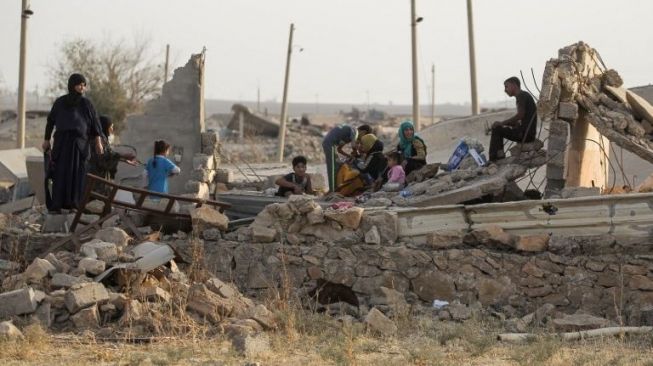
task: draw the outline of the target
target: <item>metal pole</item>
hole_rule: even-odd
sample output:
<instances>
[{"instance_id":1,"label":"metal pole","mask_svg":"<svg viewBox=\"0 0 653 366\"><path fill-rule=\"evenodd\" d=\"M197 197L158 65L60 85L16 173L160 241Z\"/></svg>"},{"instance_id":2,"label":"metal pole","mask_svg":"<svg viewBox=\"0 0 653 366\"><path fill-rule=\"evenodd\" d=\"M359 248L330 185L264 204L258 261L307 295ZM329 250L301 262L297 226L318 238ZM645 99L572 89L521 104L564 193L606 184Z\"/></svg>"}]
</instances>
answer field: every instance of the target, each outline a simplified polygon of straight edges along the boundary
<instances>
[{"instance_id":1,"label":"metal pole","mask_svg":"<svg viewBox=\"0 0 653 366\"><path fill-rule=\"evenodd\" d=\"M412 45L411 49L412 61L412 83L413 103L412 108L413 120L415 131L419 131L421 127L419 112L418 78L417 59L417 33L416 28L417 24L416 17L415 0L411 0L411 35Z\"/></svg>"},{"instance_id":2,"label":"metal pole","mask_svg":"<svg viewBox=\"0 0 653 366\"><path fill-rule=\"evenodd\" d=\"M290 27L289 36L286 65L283 95L282 104L280 125L279 134L279 143L278 158L279 162L283 162L284 154L285 138L285 134L287 114L287 97L289 77L290 66L292 49L292 43L294 28L294 24L291 23Z\"/></svg>"},{"instance_id":3,"label":"metal pole","mask_svg":"<svg viewBox=\"0 0 653 366\"><path fill-rule=\"evenodd\" d=\"M477 89L476 70L475 51L474 38L473 19L472 0L467 0L468 33L469 47L470 69L471 88L472 108L472 115L476 115L480 113L478 101Z\"/></svg>"},{"instance_id":4,"label":"metal pole","mask_svg":"<svg viewBox=\"0 0 653 366\"><path fill-rule=\"evenodd\" d=\"M435 122L435 66L436 65L432 64L431 72L432 76L432 81L431 79L432 84L431 93L431 124L432 126Z\"/></svg>"},{"instance_id":5,"label":"metal pole","mask_svg":"<svg viewBox=\"0 0 653 366\"><path fill-rule=\"evenodd\" d=\"M29 9L30 5L28 0L22 0L21 17L20 51L19 60L19 72L18 95L18 102L17 109L18 113L17 126L17 148L21 149L25 148L25 121L26 103L25 92L26 66L27 30L27 20L32 13Z\"/></svg>"},{"instance_id":6,"label":"metal pole","mask_svg":"<svg viewBox=\"0 0 653 366\"><path fill-rule=\"evenodd\" d=\"M238 119L239 117L239 141L241 144L244 140L244 111L240 111L239 114Z\"/></svg>"},{"instance_id":7,"label":"metal pole","mask_svg":"<svg viewBox=\"0 0 653 366\"><path fill-rule=\"evenodd\" d=\"M164 71L164 77L163 84L165 84L166 83L168 79L169 61L169 56L170 46L168 43L166 46L165 62Z\"/></svg>"}]
</instances>

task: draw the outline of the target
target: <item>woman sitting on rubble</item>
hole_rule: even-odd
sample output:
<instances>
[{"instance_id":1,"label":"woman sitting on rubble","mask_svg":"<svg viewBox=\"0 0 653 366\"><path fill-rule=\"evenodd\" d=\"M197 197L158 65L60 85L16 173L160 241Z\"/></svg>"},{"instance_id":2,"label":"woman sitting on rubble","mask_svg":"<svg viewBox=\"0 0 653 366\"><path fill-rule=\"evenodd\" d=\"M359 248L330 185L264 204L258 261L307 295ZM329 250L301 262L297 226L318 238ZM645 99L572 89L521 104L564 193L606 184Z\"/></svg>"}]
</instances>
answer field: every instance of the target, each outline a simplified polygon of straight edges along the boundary
<instances>
[{"instance_id":1,"label":"woman sitting on rubble","mask_svg":"<svg viewBox=\"0 0 653 366\"><path fill-rule=\"evenodd\" d=\"M370 133L361 137L360 142L360 149L363 154L363 158L355 163L356 167L363 176L368 185L380 179L383 179L383 174L387 168L387 160L383 152L384 146L382 141L378 140L376 136Z\"/></svg>"},{"instance_id":2,"label":"woman sitting on rubble","mask_svg":"<svg viewBox=\"0 0 653 366\"><path fill-rule=\"evenodd\" d=\"M402 159L401 165L404 169L406 175L415 170L418 170L426 164L426 159L427 151L425 142L420 137L416 135L412 121L406 119L400 126L398 134L399 139L399 143L397 147L397 152L401 155Z\"/></svg>"}]
</instances>

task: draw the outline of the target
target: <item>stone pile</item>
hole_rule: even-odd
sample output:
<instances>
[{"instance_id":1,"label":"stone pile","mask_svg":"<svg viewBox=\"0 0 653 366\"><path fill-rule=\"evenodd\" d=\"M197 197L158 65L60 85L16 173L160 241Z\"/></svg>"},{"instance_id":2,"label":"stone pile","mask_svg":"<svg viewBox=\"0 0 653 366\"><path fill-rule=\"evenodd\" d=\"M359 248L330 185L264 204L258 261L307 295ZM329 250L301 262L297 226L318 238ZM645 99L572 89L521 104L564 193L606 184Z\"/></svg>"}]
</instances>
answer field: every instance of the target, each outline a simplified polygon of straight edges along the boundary
<instances>
[{"instance_id":1,"label":"stone pile","mask_svg":"<svg viewBox=\"0 0 653 366\"><path fill-rule=\"evenodd\" d=\"M236 141L223 142L223 153L228 161L238 164L242 164L242 162L252 163L277 162L278 150L279 143L277 138L259 136L252 138L246 138L245 142L241 143ZM324 154L322 148L322 136L314 131L300 126L288 128L286 135L284 154L286 161L291 161L294 156L301 155L305 156L310 164L320 163L324 161Z\"/></svg>"},{"instance_id":2,"label":"stone pile","mask_svg":"<svg viewBox=\"0 0 653 366\"><path fill-rule=\"evenodd\" d=\"M544 70L541 94L538 103L538 113L542 121L550 123L548 146L547 190L553 194L561 190L565 185L565 169L567 145L569 131L579 120L586 120L597 129L599 133L611 141L648 161L653 163L653 107L645 100L633 92L623 88L623 80L615 70L607 69L597 51L582 41L559 50L558 58L548 61Z\"/></svg>"},{"instance_id":3,"label":"stone pile","mask_svg":"<svg viewBox=\"0 0 653 366\"><path fill-rule=\"evenodd\" d=\"M3 289L0 295L0 320L10 320L18 326L36 322L53 331L94 331L98 337L119 338L126 334L135 338L163 334L167 331L187 329L195 324L207 326L231 336L235 346L263 331L276 327L275 316L262 305L257 305L242 295L236 287L204 272L192 273L193 265L185 264L183 258L178 258L168 244L157 242L147 242L134 246L126 233L119 228L108 228L98 232L93 240L82 245L79 254L63 251L48 254L45 258L36 258L20 272L18 263L2 260L0 268ZM186 240L186 247L193 247L193 243Z\"/></svg>"}]
</instances>

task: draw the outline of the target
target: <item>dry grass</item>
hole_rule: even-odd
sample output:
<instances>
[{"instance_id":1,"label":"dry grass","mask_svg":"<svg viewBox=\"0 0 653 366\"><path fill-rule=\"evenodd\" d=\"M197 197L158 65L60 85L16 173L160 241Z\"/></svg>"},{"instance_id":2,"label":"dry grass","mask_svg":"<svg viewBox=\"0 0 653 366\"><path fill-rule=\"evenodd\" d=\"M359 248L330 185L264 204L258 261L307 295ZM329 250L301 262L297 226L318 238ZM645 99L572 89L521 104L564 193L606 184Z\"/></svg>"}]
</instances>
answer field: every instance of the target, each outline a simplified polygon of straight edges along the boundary
<instances>
[{"instance_id":1,"label":"dry grass","mask_svg":"<svg viewBox=\"0 0 653 366\"><path fill-rule=\"evenodd\" d=\"M543 336L532 342L519 345L502 344L495 340L491 323L475 320L462 323L441 322L425 317L412 319L412 331L408 331L409 322L402 324L398 336L379 337L368 334L361 323L340 322L324 315L307 312L297 312L295 327L296 335L289 337L286 329L270 333L271 351L250 359L242 358L232 350L229 341L221 336L208 336L164 338L157 342L145 344L99 342L89 335L70 336L48 335L36 325L25 329L25 340L0 342L0 363L4 365L29 364L69 365L75 364L150 365L239 365L256 361L266 365L458 365L462 364L481 365L653 365L653 337L647 336L626 339L610 338L564 343L554 338Z\"/></svg>"}]
</instances>

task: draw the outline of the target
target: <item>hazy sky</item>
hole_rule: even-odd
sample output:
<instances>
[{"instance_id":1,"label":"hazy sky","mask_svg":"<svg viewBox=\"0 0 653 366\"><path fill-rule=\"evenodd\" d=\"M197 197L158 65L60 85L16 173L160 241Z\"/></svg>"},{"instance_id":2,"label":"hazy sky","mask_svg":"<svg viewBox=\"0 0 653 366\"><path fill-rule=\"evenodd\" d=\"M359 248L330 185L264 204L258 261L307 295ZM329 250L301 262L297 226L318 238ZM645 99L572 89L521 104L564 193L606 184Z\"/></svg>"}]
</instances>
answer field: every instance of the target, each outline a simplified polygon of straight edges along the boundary
<instances>
[{"instance_id":1,"label":"hazy sky","mask_svg":"<svg viewBox=\"0 0 653 366\"><path fill-rule=\"evenodd\" d=\"M35 13L29 22L28 72L27 85L32 90L37 84L41 91L50 83L47 72L48 66L54 63L58 47L63 41L79 37L98 39L107 36L132 40L136 34L150 37L152 55L163 62L166 42L170 44L175 68L185 63L191 53L207 48L206 81L206 97L219 99L256 100L256 86L260 84L262 100L281 99L289 23L296 23L295 43L305 50L293 53L289 99L298 102L333 102L366 103L367 97L373 103L411 104L410 0L58 0L31 0L31 7ZM481 101L504 101L502 82L506 77L534 68L539 84L545 60L556 56L558 48L582 40L598 49L607 65L618 70L628 86L649 84L653 79L652 55L653 35L649 28L653 6L651 0L475 0L474 4L479 97ZM425 19L418 27L421 104L429 104L430 64L436 64L436 96L438 103L448 102L461 103L469 102L469 72L466 18L466 2L462 0L417 0L417 14ZM21 0L0 0L0 82L14 91L17 84Z\"/></svg>"}]
</instances>

